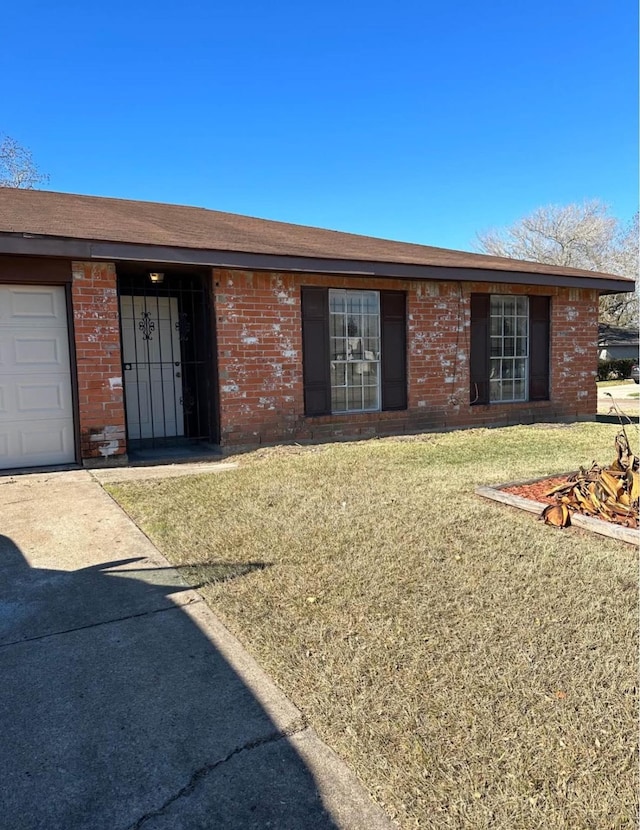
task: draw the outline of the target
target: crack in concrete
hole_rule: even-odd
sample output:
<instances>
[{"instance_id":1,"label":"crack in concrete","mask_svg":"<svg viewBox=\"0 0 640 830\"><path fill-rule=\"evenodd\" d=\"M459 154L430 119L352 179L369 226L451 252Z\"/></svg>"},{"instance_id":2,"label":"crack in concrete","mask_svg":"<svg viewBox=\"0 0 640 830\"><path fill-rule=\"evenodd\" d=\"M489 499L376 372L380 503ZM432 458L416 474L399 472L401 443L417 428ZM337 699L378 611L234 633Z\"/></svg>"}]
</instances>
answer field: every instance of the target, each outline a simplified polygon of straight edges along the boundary
<instances>
[{"instance_id":1,"label":"crack in concrete","mask_svg":"<svg viewBox=\"0 0 640 830\"><path fill-rule=\"evenodd\" d=\"M105 620L98 622L76 627L53 632L48 632L44 634L5 643L0 643L0 649L6 648L12 646L25 644L57 636L76 632L114 623L122 622L164 612L183 609L187 605L197 604L204 601L201 599L191 599L189 602L181 605L173 605L161 608L129 615L122 617Z\"/></svg>"},{"instance_id":2,"label":"crack in concrete","mask_svg":"<svg viewBox=\"0 0 640 830\"><path fill-rule=\"evenodd\" d=\"M277 730L261 738L256 739L233 749L223 758L217 761L206 764L195 771L192 775L188 783L172 796L166 800L162 806L143 815L133 824L129 825L126 830L140 830L144 823L151 819L162 815L177 801L190 795L202 780L213 771L225 764L237 755L293 736L302 732L309 727L304 717L299 717L284 729Z\"/></svg>"}]
</instances>

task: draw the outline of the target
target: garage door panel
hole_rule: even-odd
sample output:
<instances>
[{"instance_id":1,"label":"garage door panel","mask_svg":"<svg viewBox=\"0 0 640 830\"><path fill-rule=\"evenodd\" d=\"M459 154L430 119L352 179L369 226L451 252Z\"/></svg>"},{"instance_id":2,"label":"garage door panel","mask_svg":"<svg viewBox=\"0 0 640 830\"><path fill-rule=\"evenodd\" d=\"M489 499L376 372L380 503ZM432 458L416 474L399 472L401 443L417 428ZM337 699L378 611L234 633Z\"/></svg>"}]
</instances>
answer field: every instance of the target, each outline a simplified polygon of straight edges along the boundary
<instances>
[{"instance_id":1,"label":"garage door panel","mask_svg":"<svg viewBox=\"0 0 640 830\"><path fill-rule=\"evenodd\" d=\"M32 372L40 372L44 370L69 372L69 348L66 330L59 328L52 330L41 330L35 335L20 328L12 327L0 327L0 370L3 374L20 375Z\"/></svg>"},{"instance_id":2,"label":"garage door panel","mask_svg":"<svg viewBox=\"0 0 640 830\"><path fill-rule=\"evenodd\" d=\"M0 372L0 423L18 422L22 420L43 420L59 418L73 418L72 395L70 378L61 373L3 377Z\"/></svg>"},{"instance_id":3,"label":"garage door panel","mask_svg":"<svg viewBox=\"0 0 640 830\"><path fill-rule=\"evenodd\" d=\"M58 286L0 286L0 325L4 323L9 324L13 321L21 324L28 320L31 328L63 322L66 317L66 301L64 289Z\"/></svg>"},{"instance_id":4,"label":"garage door panel","mask_svg":"<svg viewBox=\"0 0 640 830\"><path fill-rule=\"evenodd\" d=\"M57 412L58 417L72 417L71 399L71 387L69 379L63 376L59 378L35 376L27 382L16 383L15 412L21 417L28 417L32 416L36 418L54 417Z\"/></svg>"},{"instance_id":5,"label":"garage door panel","mask_svg":"<svg viewBox=\"0 0 640 830\"><path fill-rule=\"evenodd\" d=\"M63 347L67 335L63 337L59 334L52 334L48 336L34 337L25 337L15 336L13 341L14 349L14 362L17 369L35 364L56 367L63 365L62 354L66 351ZM68 364L68 356L64 363Z\"/></svg>"},{"instance_id":6,"label":"garage door panel","mask_svg":"<svg viewBox=\"0 0 640 830\"><path fill-rule=\"evenodd\" d=\"M75 459L72 394L65 292L62 286L0 286L0 468L23 467L65 463Z\"/></svg>"},{"instance_id":7,"label":"garage door panel","mask_svg":"<svg viewBox=\"0 0 640 830\"><path fill-rule=\"evenodd\" d=\"M0 424L0 468L23 467L67 463L74 455L74 441L73 430L67 419L59 420L52 419L47 421L23 422L16 424Z\"/></svg>"}]
</instances>

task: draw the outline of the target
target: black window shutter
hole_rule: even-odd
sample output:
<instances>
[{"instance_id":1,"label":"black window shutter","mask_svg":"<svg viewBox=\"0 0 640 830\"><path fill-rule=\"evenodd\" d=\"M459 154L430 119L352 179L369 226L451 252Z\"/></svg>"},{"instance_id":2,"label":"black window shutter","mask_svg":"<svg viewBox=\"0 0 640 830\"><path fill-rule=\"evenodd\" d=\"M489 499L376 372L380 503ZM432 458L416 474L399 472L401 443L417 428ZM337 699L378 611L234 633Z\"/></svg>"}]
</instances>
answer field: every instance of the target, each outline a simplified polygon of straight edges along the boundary
<instances>
[{"instance_id":1,"label":"black window shutter","mask_svg":"<svg viewBox=\"0 0 640 830\"><path fill-rule=\"evenodd\" d=\"M550 298L545 296L530 296L529 301L529 320L530 324L529 339L529 400L549 400L549 353L550 331Z\"/></svg>"},{"instance_id":2,"label":"black window shutter","mask_svg":"<svg viewBox=\"0 0 640 830\"><path fill-rule=\"evenodd\" d=\"M381 368L382 410L402 410L407 408L406 345L406 298L404 292L392 291L380 291L381 324Z\"/></svg>"},{"instance_id":3,"label":"black window shutter","mask_svg":"<svg viewBox=\"0 0 640 830\"><path fill-rule=\"evenodd\" d=\"M301 293L302 323L304 403L306 415L322 415L331 413L329 331L328 289L320 287L303 287Z\"/></svg>"},{"instance_id":4,"label":"black window shutter","mask_svg":"<svg viewBox=\"0 0 640 830\"><path fill-rule=\"evenodd\" d=\"M490 362L489 357L489 346L490 294L471 294L471 323L470 346L470 405L488 404L490 400L489 383Z\"/></svg>"}]
</instances>

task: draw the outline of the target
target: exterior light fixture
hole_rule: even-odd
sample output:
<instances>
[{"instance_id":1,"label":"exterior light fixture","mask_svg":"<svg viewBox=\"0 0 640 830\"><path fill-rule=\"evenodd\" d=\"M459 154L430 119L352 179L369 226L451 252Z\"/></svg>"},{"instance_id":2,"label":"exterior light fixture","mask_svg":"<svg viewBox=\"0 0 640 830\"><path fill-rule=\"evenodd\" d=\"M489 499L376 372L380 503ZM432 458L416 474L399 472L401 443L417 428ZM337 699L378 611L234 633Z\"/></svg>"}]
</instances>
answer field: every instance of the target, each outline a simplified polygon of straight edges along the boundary
<instances>
[{"instance_id":1,"label":"exterior light fixture","mask_svg":"<svg viewBox=\"0 0 640 830\"><path fill-rule=\"evenodd\" d=\"M158 272L149 272L149 278L152 284L159 284L163 283L164 279L164 273Z\"/></svg>"}]
</instances>

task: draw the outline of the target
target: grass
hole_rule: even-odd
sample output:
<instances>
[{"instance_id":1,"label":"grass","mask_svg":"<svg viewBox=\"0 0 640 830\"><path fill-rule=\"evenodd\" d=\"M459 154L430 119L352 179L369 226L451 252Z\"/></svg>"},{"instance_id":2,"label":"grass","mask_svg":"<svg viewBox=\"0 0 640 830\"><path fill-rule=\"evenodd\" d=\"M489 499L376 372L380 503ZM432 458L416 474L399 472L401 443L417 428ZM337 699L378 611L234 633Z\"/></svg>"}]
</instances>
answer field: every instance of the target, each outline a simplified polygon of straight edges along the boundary
<instances>
[{"instance_id":1,"label":"grass","mask_svg":"<svg viewBox=\"0 0 640 830\"><path fill-rule=\"evenodd\" d=\"M304 447L264 449L239 457L239 469L218 475L112 485L108 489L173 562L193 566L194 579L212 580L201 591L209 604L292 699L324 739L348 762L372 795L403 828L526 830L533 828L635 828L637 824L637 552L630 546L575 530L560 531L540 523L535 517L474 496L474 486L542 476L613 458L614 425L539 425ZM240 577L217 582L210 569L222 562L249 563Z\"/></svg>"}]
</instances>

